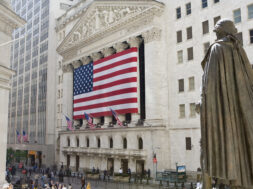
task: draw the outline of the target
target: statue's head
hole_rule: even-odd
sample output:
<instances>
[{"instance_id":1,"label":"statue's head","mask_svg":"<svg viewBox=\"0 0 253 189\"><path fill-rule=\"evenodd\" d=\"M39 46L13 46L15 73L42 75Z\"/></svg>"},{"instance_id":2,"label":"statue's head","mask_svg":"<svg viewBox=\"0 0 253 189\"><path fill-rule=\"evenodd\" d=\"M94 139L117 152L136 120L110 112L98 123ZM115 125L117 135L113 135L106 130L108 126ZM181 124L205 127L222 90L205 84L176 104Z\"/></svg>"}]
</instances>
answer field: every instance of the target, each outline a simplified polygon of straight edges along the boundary
<instances>
[{"instance_id":1,"label":"statue's head","mask_svg":"<svg viewBox=\"0 0 253 189\"><path fill-rule=\"evenodd\" d=\"M217 33L216 34L218 39L225 37L227 35L235 35L237 32L237 30L233 22L234 21L232 21L228 19L222 19L217 22L213 31Z\"/></svg>"}]
</instances>

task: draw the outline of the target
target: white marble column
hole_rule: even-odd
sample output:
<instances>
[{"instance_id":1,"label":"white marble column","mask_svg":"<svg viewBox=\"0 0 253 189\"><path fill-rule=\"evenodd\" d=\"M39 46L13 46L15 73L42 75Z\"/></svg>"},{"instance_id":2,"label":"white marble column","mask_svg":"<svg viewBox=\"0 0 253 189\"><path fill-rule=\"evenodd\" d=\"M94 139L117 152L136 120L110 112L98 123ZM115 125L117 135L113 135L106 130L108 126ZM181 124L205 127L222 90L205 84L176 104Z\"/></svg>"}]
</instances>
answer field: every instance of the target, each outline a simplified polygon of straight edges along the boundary
<instances>
[{"instance_id":1,"label":"white marble column","mask_svg":"<svg viewBox=\"0 0 253 189\"><path fill-rule=\"evenodd\" d=\"M164 65L166 65L166 62L163 57L164 42L160 40L161 36L161 30L157 28L153 28L142 34L144 39L145 47L145 90L146 96L145 94L146 120L156 120L167 119L167 113L166 115L168 105L167 102L168 102L167 77L167 72L165 68L164 70ZM156 82L160 80L162 82Z\"/></svg>"},{"instance_id":2,"label":"white marble column","mask_svg":"<svg viewBox=\"0 0 253 189\"><path fill-rule=\"evenodd\" d=\"M73 119L73 65L71 64L66 64L68 65L63 65L63 69L62 67L63 73L63 102L62 113L67 116L71 119ZM65 116L63 120L62 118L62 127L67 127L67 123L65 118Z\"/></svg>"},{"instance_id":3,"label":"white marble column","mask_svg":"<svg viewBox=\"0 0 253 189\"><path fill-rule=\"evenodd\" d=\"M77 60L72 63L73 67L73 69L75 69L81 66L82 66L82 61L81 60ZM81 125L80 120L81 119L77 120L74 120L74 126L78 126L77 125L81 126L80 123Z\"/></svg>"},{"instance_id":4,"label":"white marble column","mask_svg":"<svg viewBox=\"0 0 253 189\"><path fill-rule=\"evenodd\" d=\"M91 56L92 60L95 61L99 60L99 59L103 58L103 54L99 52L94 52L96 53L92 53ZM96 124L100 122L100 118L94 118L93 122L94 120L94 124Z\"/></svg>"},{"instance_id":5,"label":"white marble column","mask_svg":"<svg viewBox=\"0 0 253 189\"><path fill-rule=\"evenodd\" d=\"M132 113L131 116L132 120L131 120L134 124L131 125L135 126L135 122L136 124L140 118L140 86L139 69L139 60L138 58L137 69L137 76L138 74L137 81L137 87L138 103L138 113ZM130 46L130 48L135 47L138 49L143 40L141 37L132 37L127 41Z\"/></svg>"},{"instance_id":6,"label":"white marble column","mask_svg":"<svg viewBox=\"0 0 253 189\"><path fill-rule=\"evenodd\" d=\"M81 58L82 65L84 65L89 64L92 60L90 56L86 56ZM83 119L83 122L82 129L85 129L87 125L88 122L87 121L84 117Z\"/></svg>"},{"instance_id":7,"label":"white marble column","mask_svg":"<svg viewBox=\"0 0 253 189\"><path fill-rule=\"evenodd\" d=\"M117 53L121 52L127 49L127 48L130 46L126 43L119 42L121 43L117 43L113 46ZM125 114L121 115L123 114L119 114L118 117L121 122L125 121Z\"/></svg>"},{"instance_id":8,"label":"white marble column","mask_svg":"<svg viewBox=\"0 0 253 189\"><path fill-rule=\"evenodd\" d=\"M113 48L112 47L108 48L104 48L102 51L102 55L103 53L104 57L107 57L115 53L117 51ZM111 116L105 116L104 119L104 123L105 123L103 127L106 128L104 127L108 127L109 121L110 123L112 119Z\"/></svg>"}]
</instances>

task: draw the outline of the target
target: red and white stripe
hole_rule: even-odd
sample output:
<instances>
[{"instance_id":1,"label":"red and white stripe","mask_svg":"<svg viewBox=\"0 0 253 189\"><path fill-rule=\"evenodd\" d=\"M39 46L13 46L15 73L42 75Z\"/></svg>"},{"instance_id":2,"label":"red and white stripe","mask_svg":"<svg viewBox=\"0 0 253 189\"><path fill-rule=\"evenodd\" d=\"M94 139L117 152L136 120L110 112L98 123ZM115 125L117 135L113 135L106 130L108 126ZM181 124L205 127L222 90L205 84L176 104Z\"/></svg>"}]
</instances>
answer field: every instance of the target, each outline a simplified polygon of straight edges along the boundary
<instances>
[{"instance_id":1,"label":"red and white stripe","mask_svg":"<svg viewBox=\"0 0 253 189\"><path fill-rule=\"evenodd\" d=\"M84 117L84 111L94 117L107 116L111 115L110 107L117 111L118 114L133 113L138 113L137 90L137 62L138 52L137 48L132 48L122 52L112 55L94 62L93 65L93 90L94 91L74 96L74 119L80 119Z\"/></svg>"}]
</instances>

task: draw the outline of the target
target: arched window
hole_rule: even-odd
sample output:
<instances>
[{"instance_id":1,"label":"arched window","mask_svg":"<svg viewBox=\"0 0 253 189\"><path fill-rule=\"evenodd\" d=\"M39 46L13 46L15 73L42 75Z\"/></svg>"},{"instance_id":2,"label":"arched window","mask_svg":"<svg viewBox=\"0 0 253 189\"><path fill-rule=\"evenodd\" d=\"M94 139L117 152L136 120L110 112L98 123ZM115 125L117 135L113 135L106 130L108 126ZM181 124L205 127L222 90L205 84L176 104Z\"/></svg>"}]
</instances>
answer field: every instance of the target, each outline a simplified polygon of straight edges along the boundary
<instances>
[{"instance_id":1,"label":"arched window","mask_svg":"<svg viewBox=\"0 0 253 189\"><path fill-rule=\"evenodd\" d=\"M89 138L86 138L86 146L88 149L89 145Z\"/></svg>"},{"instance_id":2,"label":"arched window","mask_svg":"<svg viewBox=\"0 0 253 189\"><path fill-rule=\"evenodd\" d=\"M79 147L79 138L77 136L76 141L76 146Z\"/></svg>"},{"instance_id":3,"label":"arched window","mask_svg":"<svg viewBox=\"0 0 253 189\"><path fill-rule=\"evenodd\" d=\"M100 148L100 138L97 138L97 147Z\"/></svg>"},{"instance_id":4,"label":"arched window","mask_svg":"<svg viewBox=\"0 0 253 189\"><path fill-rule=\"evenodd\" d=\"M127 149L127 139L125 138L123 138L123 149Z\"/></svg>"},{"instance_id":5,"label":"arched window","mask_svg":"<svg viewBox=\"0 0 253 189\"><path fill-rule=\"evenodd\" d=\"M143 141L141 137L138 139L138 145L139 149L143 149Z\"/></svg>"},{"instance_id":6,"label":"arched window","mask_svg":"<svg viewBox=\"0 0 253 189\"><path fill-rule=\"evenodd\" d=\"M109 138L110 148L113 148L113 139L111 137L110 140Z\"/></svg>"},{"instance_id":7,"label":"arched window","mask_svg":"<svg viewBox=\"0 0 253 189\"><path fill-rule=\"evenodd\" d=\"M69 148L70 144L70 138L67 138L67 145Z\"/></svg>"}]
</instances>

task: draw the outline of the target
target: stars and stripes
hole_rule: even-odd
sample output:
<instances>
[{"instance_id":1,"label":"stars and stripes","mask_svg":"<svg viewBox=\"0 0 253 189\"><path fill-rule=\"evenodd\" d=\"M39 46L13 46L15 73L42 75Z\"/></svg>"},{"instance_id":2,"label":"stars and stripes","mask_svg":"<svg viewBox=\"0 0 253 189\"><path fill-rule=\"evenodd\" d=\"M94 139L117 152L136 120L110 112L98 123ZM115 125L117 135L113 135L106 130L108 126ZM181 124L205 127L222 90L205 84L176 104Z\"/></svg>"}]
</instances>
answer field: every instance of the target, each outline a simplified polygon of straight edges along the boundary
<instances>
[{"instance_id":1,"label":"stars and stripes","mask_svg":"<svg viewBox=\"0 0 253 189\"><path fill-rule=\"evenodd\" d=\"M90 128L95 128L95 124L94 126L93 121L92 119L88 114L84 112L85 118L87 121Z\"/></svg>"},{"instance_id":2,"label":"stars and stripes","mask_svg":"<svg viewBox=\"0 0 253 189\"><path fill-rule=\"evenodd\" d=\"M16 132L17 138L19 143L21 143L21 136L19 132L19 131L16 130Z\"/></svg>"},{"instance_id":3,"label":"stars and stripes","mask_svg":"<svg viewBox=\"0 0 253 189\"><path fill-rule=\"evenodd\" d=\"M131 48L124 51L107 57L97 61L82 66L74 70L74 104L73 119L81 119L85 117L84 112L92 116L92 117L109 116L111 115L110 107L117 111L118 114L134 113L138 113L137 90L137 61L138 53L137 48Z\"/></svg>"},{"instance_id":4,"label":"stars and stripes","mask_svg":"<svg viewBox=\"0 0 253 189\"><path fill-rule=\"evenodd\" d=\"M28 142L28 136L24 130L23 133L23 142Z\"/></svg>"},{"instance_id":5,"label":"stars and stripes","mask_svg":"<svg viewBox=\"0 0 253 189\"><path fill-rule=\"evenodd\" d=\"M114 117L117 121L117 123L119 126L123 126L123 124L120 120L116 111L114 111L111 107L110 109Z\"/></svg>"},{"instance_id":6,"label":"stars and stripes","mask_svg":"<svg viewBox=\"0 0 253 189\"><path fill-rule=\"evenodd\" d=\"M72 126L73 124L73 123L65 114L65 116L67 123L67 128L72 131L73 130L74 130Z\"/></svg>"}]
</instances>

